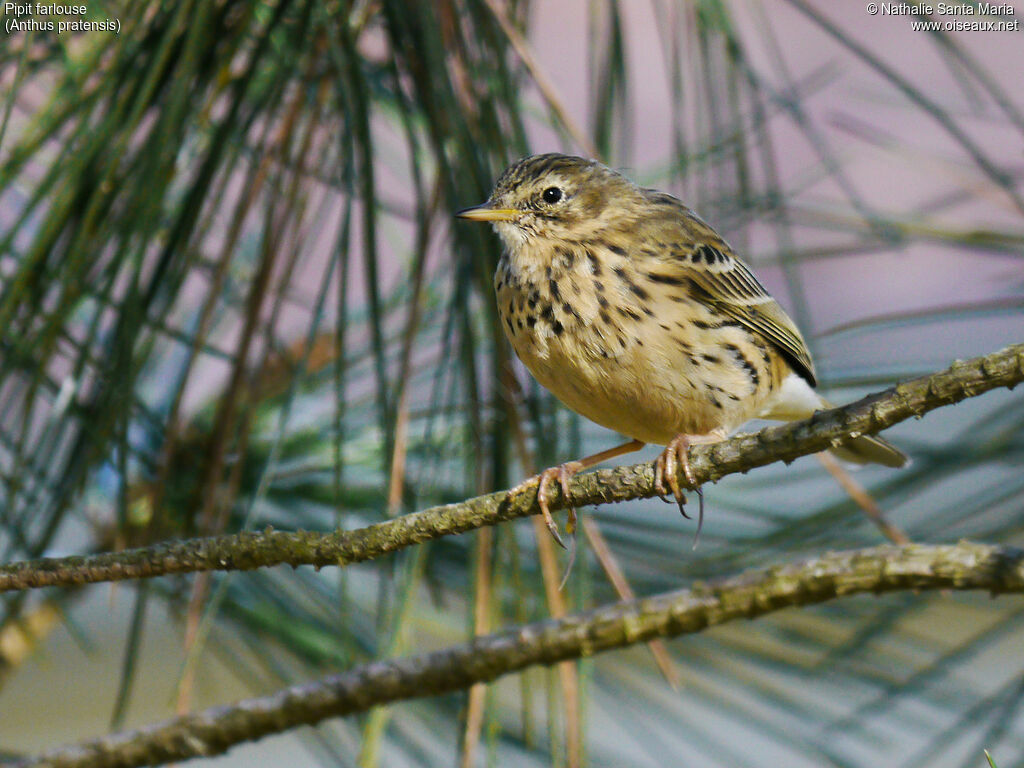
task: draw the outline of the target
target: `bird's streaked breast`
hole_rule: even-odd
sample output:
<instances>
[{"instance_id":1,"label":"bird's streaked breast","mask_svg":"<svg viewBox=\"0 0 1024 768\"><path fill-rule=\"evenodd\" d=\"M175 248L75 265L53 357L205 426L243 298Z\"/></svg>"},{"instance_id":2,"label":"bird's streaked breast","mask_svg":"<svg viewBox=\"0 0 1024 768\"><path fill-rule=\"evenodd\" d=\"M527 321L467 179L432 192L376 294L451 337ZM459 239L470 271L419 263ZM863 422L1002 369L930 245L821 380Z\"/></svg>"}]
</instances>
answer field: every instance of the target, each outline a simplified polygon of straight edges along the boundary
<instances>
[{"instance_id":1,"label":"bird's streaked breast","mask_svg":"<svg viewBox=\"0 0 1024 768\"><path fill-rule=\"evenodd\" d=\"M633 438L663 444L680 432L702 434L718 427L730 431L756 414L777 373L778 363L768 344L692 299L685 284L665 278L654 266L601 243L582 241L504 256L494 279L502 325L516 353L538 381L565 404L595 422Z\"/></svg>"}]
</instances>

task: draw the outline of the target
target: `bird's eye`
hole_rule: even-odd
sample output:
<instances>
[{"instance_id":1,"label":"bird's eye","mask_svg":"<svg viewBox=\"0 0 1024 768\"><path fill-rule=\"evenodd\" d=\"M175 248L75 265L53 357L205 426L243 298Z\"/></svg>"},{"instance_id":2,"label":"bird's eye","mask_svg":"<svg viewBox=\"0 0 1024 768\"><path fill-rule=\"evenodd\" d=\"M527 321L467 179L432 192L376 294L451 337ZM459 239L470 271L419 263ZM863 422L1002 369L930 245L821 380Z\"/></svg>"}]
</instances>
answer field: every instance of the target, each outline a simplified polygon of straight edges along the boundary
<instances>
[{"instance_id":1,"label":"bird's eye","mask_svg":"<svg viewBox=\"0 0 1024 768\"><path fill-rule=\"evenodd\" d=\"M545 203L552 204L558 203L563 198L563 193L561 189L553 186L544 190L542 197Z\"/></svg>"}]
</instances>

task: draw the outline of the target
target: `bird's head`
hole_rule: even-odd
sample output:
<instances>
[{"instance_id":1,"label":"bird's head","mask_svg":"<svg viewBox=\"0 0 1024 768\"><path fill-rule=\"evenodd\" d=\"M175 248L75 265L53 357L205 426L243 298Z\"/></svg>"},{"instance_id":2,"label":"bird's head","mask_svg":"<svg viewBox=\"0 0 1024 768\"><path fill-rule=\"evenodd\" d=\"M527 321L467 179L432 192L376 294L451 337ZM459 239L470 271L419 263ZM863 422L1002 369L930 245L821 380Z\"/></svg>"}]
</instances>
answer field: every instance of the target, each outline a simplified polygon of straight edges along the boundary
<instances>
[{"instance_id":1,"label":"bird's head","mask_svg":"<svg viewBox=\"0 0 1024 768\"><path fill-rule=\"evenodd\" d=\"M508 249L514 253L525 247L541 244L545 241L581 241L613 225L623 226L630 217L630 211L636 209L641 195L640 190L626 178L596 161L555 153L528 156L507 168L499 178L488 201L481 205L459 211L456 215L461 218L492 223Z\"/></svg>"}]
</instances>

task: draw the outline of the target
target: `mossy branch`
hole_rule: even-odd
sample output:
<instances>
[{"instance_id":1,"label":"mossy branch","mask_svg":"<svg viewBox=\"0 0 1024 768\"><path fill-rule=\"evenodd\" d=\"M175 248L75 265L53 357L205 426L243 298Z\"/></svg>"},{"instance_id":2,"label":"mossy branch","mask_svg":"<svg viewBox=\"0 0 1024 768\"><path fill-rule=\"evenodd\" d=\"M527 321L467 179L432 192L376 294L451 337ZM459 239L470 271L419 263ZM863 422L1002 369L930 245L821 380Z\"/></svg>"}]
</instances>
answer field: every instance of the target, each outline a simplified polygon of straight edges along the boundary
<instances>
[{"instance_id":1,"label":"mossy branch","mask_svg":"<svg viewBox=\"0 0 1024 768\"><path fill-rule=\"evenodd\" d=\"M432 508L355 530L326 533L267 531L179 541L114 553L33 560L0 565L0 592L52 586L68 586L203 571L248 570L281 564L322 566L345 565L374 558L426 541L538 513L533 492L511 497L504 491ZM690 448L690 464L700 484L777 461L787 461L831 447L850 435L875 433L906 419L1002 387L1013 387L1024 379L1024 344L1015 344L993 354L955 363L945 371L912 380L837 409L821 412L807 420L766 428L754 434L741 434L717 444ZM649 462L578 475L570 483L570 500L574 507L655 496L653 463ZM568 504L554 483L550 507L563 508Z\"/></svg>"},{"instance_id":2,"label":"mossy branch","mask_svg":"<svg viewBox=\"0 0 1024 768\"><path fill-rule=\"evenodd\" d=\"M987 591L992 594L1024 593L1024 550L963 542L954 546L886 546L829 554L800 563L753 571L684 590L612 605L560 619L529 624L430 653L365 665L312 683L286 688L277 693L168 720L139 730L121 733L58 749L16 764L21 768L107 768L148 765L221 754L237 744L401 700L437 695L463 689L536 664L548 665L654 639L692 633L737 619L751 619L788 607L809 605L852 594L950 589Z\"/></svg>"}]
</instances>

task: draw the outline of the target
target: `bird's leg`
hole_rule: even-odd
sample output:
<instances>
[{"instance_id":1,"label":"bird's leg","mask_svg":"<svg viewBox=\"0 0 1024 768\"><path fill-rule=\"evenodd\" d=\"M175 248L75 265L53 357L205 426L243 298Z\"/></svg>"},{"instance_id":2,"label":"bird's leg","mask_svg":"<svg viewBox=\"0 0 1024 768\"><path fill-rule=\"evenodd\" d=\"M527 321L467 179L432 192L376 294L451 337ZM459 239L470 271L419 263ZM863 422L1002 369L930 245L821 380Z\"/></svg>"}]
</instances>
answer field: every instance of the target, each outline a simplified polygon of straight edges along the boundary
<instances>
[{"instance_id":1,"label":"bird's leg","mask_svg":"<svg viewBox=\"0 0 1024 768\"><path fill-rule=\"evenodd\" d=\"M557 479L560 485L563 497L567 501L569 497L569 481L572 476L581 471L607 460L642 448L645 444L637 439L578 460L568 462L545 470L538 475L527 479L509 492L509 496L516 495L536 483L537 487L537 503L544 520L552 536L561 547L567 548L559 534L557 526L553 519L548 505L547 494L551 482ZM572 506L568 506L567 530L574 535L576 527L576 512Z\"/></svg>"}]
</instances>

